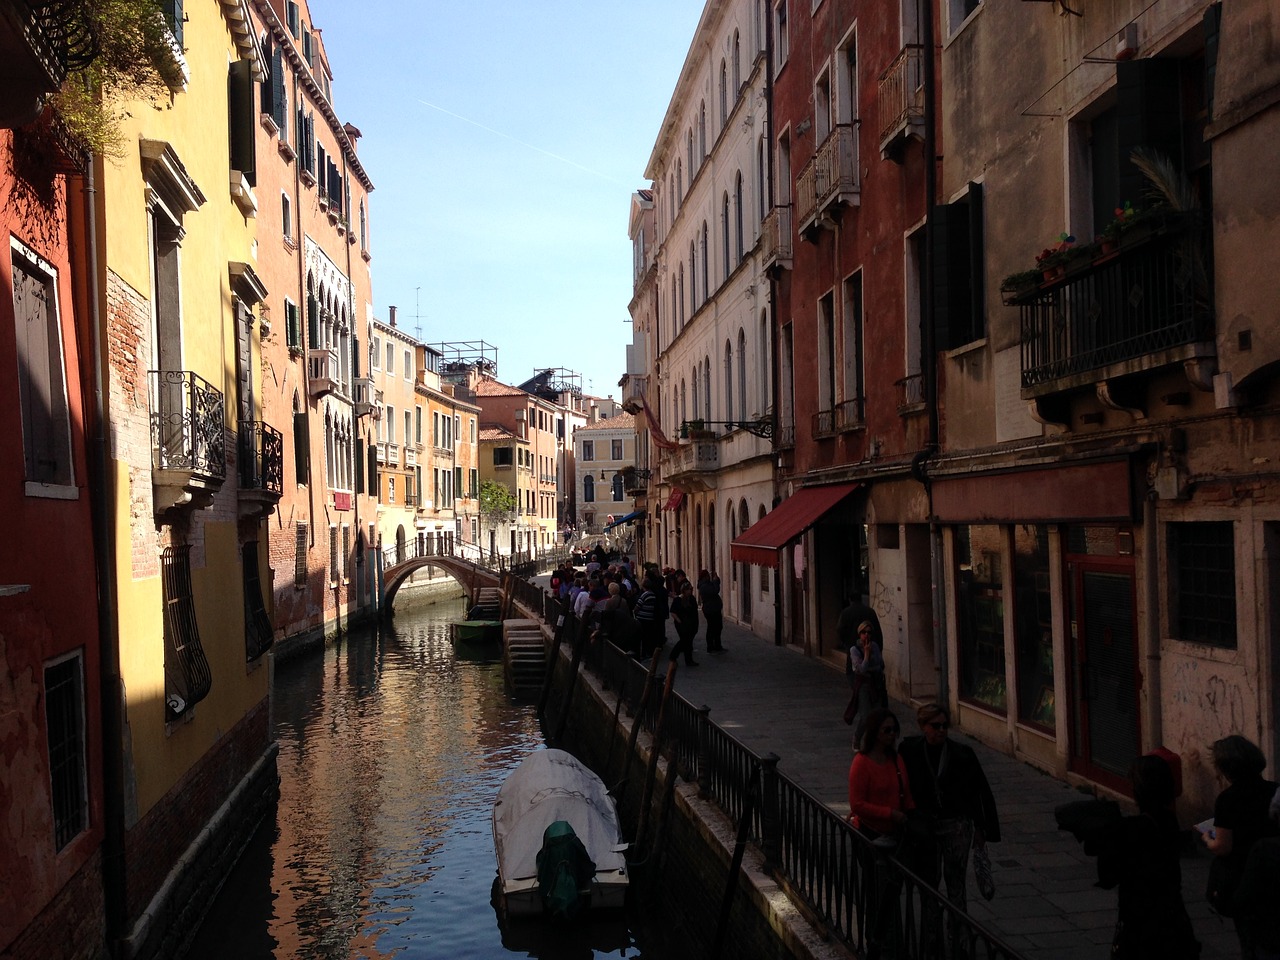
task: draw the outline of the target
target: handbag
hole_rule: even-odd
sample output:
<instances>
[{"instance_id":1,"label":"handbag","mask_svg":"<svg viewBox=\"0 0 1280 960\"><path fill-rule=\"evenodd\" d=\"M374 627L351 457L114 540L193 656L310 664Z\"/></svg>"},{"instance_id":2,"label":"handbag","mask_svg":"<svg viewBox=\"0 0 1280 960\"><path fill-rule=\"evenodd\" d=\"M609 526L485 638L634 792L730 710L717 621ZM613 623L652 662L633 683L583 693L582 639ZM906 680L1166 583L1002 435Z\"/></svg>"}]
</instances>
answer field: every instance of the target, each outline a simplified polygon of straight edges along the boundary
<instances>
[{"instance_id":1,"label":"handbag","mask_svg":"<svg viewBox=\"0 0 1280 960\"><path fill-rule=\"evenodd\" d=\"M985 840L974 844L973 851L973 860L975 880L978 890L985 900L991 901L995 894L995 889L989 852Z\"/></svg>"}]
</instances>

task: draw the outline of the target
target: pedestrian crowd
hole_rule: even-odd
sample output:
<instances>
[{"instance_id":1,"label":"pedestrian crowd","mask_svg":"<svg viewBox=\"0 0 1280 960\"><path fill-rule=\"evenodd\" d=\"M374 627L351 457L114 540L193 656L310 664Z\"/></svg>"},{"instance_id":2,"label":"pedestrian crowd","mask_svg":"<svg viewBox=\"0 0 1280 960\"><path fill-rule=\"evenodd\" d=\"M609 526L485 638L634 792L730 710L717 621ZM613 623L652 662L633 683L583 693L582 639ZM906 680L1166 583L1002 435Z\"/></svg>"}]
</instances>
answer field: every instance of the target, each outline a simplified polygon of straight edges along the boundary
<instances>
[{"instance_id":1,"label":"pedestrian crowd","mask_svg":"<svg viewBox=\"0 0 1280 960\"><path fill-rule=\"evenodd\" d=\"M647 563L639 570L626 554L613 561L602 543L588 551L583 571L567 566L552 572L552 588L560 600L569 605L575 618L595 644L608 640L639 659L646 660L667 644L667 622L672 621L677 639L668 656L672 660L683 658L687 667L701 666L694 656L694 642L704 620L706 653L719 654L725 651L722 641L723 609L719 576L703 568L694 583L683 570Z\"/></svg>"},{"instance_id":2,"label":"pedestrian crowd","mask_svg":"<svg viewBox=\"0 0 1280 960\"><path fill-rule=\"evenodd\" d=\"M962 913L967 909L967 867L972 853L975 886L989 900L995 893L986 844L1001 840L995 798L974 750L949 738L950 714L944 704L926 703L915 712L919 733L898 742L901 728L888 703L881 629L875 610L853 597L836 622L837 639L846 651L846 674L852 691L844 722L855 726L854 755L848 774L849 820L871 843L863 863L873 876L877 906L867 929L869 959L881 957L906 868L941 893ZM1095 799L1066 804L1055 811L1060 828L1071 830L1097 860L1098 887L1117 890L1118 916L1109 956L1115 960L1197 960L1201 950L1182 896L1180 857L1184 847L1174 805L1181 788L1167 758L1160 751L1136 759L1129 770L1136 814L1123 817L1116 801ZM1212 744L1213 766L1224 786L1215 803L1213 817L1195 828L1213 858L1205 897L1214 911L1234 922L1242 960L1280 960L1280 787L1262 776L1267 762L1260 748L1242 736L1231 735ZM954 913L944 932L937 902L927 898L922 906L921 956L968 958L968 945Z\"/></svg>"}]
</instances>

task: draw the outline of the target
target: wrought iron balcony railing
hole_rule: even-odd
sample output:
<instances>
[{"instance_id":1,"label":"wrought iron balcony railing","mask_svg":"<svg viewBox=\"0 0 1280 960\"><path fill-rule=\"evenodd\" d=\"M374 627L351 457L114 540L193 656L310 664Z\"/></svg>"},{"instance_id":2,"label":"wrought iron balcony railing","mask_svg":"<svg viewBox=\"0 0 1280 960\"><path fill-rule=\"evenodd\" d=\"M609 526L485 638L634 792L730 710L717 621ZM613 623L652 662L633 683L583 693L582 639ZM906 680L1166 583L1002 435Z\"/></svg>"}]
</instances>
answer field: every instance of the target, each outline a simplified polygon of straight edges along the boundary
<instances>
[{"instance_id":1,"label":"wrought iron balcony railing","mask_svg":"<svg viewBox=\"0 0 1280 960\"><path fill-rule=\"evenodd\" d=\"M906 45L878 81L877 102L880 121L880 138L882 154L888 153L893 141L903 134L909 134L913 128L923 124L924 106L922 46L918 45Z\"/></svg>"},{"instance_id":2,"label":"wrought iron balcony railing","mask_svg":"<svg viewBox=\"0 0 1280 960\"><path fill-rule=\"evenodd\" d=\"M206 479L220 481L224 479L226 467L224 414L225 402L223 393L191 371L160 370L148 372L150 391L150 421L154 469L189 473Z\"/></svg>"},{"instance_id":3,"label":"wrought iron balcony railing","mask_svg":"<svg viewBox=\"0 0 1280 960\"><path fill-rule=\"evenodd\" d=\"M1021 385L1025 396L1039 396L1092 383L1106 377L1182 361L1189 345L1213 342L1214 331L1212 283L1208 269L1209 258L1195 218L1172 217L1143 229L1135 226L1122 240L1118 250L1075 265L1061 278L1009 299L1021 307Z\"/></svg>"},{"instance_id":4,"label":"wrought iron balcony railing","mask_svg":"<svg viewBox=\"0 0 1280 960\"><path fill-rule=\"evenodd\" d=\"M762 223L762 246L763 264L765 268L776 266L789 269L792 263L792 210L790 205L774 206Z\"/></svg>"},{"instance_id":5,"label":"wrought iron balcony railing","mask_svg":"<svg viewBox=\"0 0 1280 960\"><path fill-rule=\"evenodd\" d=\"M855 130L851 125L843 124L836 126L818 147L814 156L802 170L797 180L796 206L799 230L803 235L818 226L823 216L841 205L857 203L859 189Z\"/></svg>"},{"instance_id":6,"label":"wrought iron balcony railing","mask_svg":"<svg viewBox=\"0 0 1280 960\"><path fill-rule=\"evenodd\" d=\"M780 450L786 450L793 449L795 445L796 431L794 421L789 418L779 417L775 442L775 447Z\"/></svg>"},{"instance_id":7,"label":"wrought iron balcony railing","mask_svg":"<svg viewBox=\"0 0 1280 960\"><path fill-rule=\"evenodd\" d=\"M15 0L8 21L17 24L30 49L30 53L38 61L46 76L38 79L39 85L49 91L59 89L68 72L87 66L97 55L98 45L89 11L89 5L83 0L47 0L43 3L32 0Z\"/></svg>"},{"instance_id":8,"label":"wrought iron balcony railing","mask_svg":"<svg viewBox=\"0 0 1280 960\"><path fill-rule=\"evenodd\" d=\"M242 420L239 424L239 480L241 489L260 491L280 497L283 489L283 440L280 432L262 421Z\"/></svg>"}]
</instances>

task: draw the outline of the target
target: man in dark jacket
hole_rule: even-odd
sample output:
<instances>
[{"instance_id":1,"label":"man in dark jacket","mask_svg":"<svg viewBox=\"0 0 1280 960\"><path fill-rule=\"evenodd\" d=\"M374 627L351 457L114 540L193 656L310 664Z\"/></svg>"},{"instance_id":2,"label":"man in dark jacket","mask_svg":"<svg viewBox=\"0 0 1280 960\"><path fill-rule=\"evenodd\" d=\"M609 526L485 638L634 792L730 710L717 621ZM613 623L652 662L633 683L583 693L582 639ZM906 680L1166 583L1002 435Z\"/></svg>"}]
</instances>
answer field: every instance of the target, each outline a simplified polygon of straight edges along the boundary
<instances>
[{"instance_id":1,"label":"man in dark jacket","mask_svg":"<svg viewBox=\"0 0 1280 960\"><path fill-rule=\"evenodd\" d=\"M967 907L966 874L971 846L1000 841L1000 827L993 794L974 750L970 746L949 740L950 712L940 704L930 703L917 709L917 720L923 735L904 738L899 749L907 770L911 791L918 810L934 820L936 851L931 868L926 864L923 878L939 887L939 867L948 898L963 912ZM954 956L963 956L961 931L954 922L949 932ZM932 934L934 926L926 917L926 933Z\"/></svg>"}]
</instances>

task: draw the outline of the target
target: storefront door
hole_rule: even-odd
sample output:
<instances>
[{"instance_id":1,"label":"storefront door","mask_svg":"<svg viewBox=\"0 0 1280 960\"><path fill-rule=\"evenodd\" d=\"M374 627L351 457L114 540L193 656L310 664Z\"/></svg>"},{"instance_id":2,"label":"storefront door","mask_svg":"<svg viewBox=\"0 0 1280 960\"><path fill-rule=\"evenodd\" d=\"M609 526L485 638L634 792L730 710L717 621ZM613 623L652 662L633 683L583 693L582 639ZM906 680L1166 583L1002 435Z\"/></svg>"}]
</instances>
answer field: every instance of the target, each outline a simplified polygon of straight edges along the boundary
<instances>
[{"instance_id":1,"label":"storefront door","mask_svg":"<svg viewBox=\"0 0 1280 960\"><path fill-rule=\"evenodd\" d=\"M1100 558L1068 557L1068 583L1070 587L1068 635L1071 646L1071 766L1074 771L1115 789L1128 787L1128 769L1140 750L1139 691L1140 679L1137 668L1137 635L1134 611L1134 566L1132 557Z\"/></svg>"}]
</instances>

